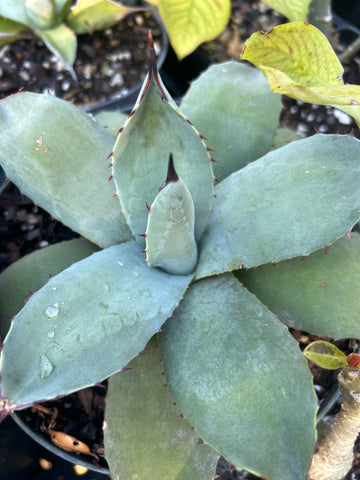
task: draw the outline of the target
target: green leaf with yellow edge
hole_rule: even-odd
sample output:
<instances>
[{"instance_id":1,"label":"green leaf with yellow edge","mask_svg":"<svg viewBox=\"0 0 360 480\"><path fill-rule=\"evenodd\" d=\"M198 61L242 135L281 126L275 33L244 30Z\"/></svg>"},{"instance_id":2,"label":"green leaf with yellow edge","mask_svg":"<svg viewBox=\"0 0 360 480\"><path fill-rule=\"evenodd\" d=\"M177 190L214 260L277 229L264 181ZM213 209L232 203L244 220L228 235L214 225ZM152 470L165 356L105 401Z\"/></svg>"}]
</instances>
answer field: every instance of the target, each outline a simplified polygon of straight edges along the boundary
<instances>
[{"instance_id":1,"label":"green leaf with yellow edge","mask_svg":"<svg viewBox=\"0 0 360 480\"><path fill-rule=\"evenodd\" d=\"M334 345L326 341L319 340L311 343L304 349L303 353L306 358L314 363L318 366L322 368L333 370L346 366L348 362L345 354Z\"/></svg>"},{"instance_id":2,"label":"green leaf with yellow edge","mask_svg":"<svg viewBox=\"0 0 360 480\"><path fill-rule=\"evenodd\" d=\"M72 71L72 66L75 60L77 47L77 41L75 33L65 24L63 23L54 28L43 30L36 30L35 32L43 41L50 50Z\"/></svg>"},{"instance_id":3,"label":"green leaf with yellow edge","mask_svg":"<svg viewBox=\"0 0 360 480\"><path fill-rule=\"evenodd\" d=\"M151 472L156 472L156 478L164 480L210 480L214 478L218 453L208 445L201 442L198 434L185 418L169 393L164 374L162 360L157 338L153 337L147 346L145 355L137 356L128 366L129 370L110 377L106 401L106 409L105 418L107 426L104 432L105 452L113 478L143 480L152 477Z\"/></svg>"},{"instance_id":4,"label":"green leaf with yellow edge","mask_svg":"<svg viewBox=\"0 0 360 480\"><path fill-rule=\"evenodd\" d=\"M280 13L286 17L292 22L299 21L304 21L307 15L310 3L310 0L267 0L262 2L264 3Z\"/></svg>"},{"instance_id":5,"label":"green leaf with yellow edge","mask_svg":"<svg viewBox=\"0 0 360 480\"><path fill-rule=\"evenodd\" d=\"M137 11L140 9L117 4L115 2L108 0L79 0L71 9L65 21L70 28L78 34L85 33L91 31L104 29L112 26L123 19L129 14Z\"/></svg>"},{"instance_id":6,"label":"green leaf with yellow edge","mask_svg":"<svg viewBox=\"0 0 360 480\"><path fill-rule=\"evenodd\" d=\"M27 36L25 35L30 33L26 26L22 24L9 19L8 18L0 17L0 45L7 44L18 40Z\"/></svg>"},{"instance_id":7,"label":"green leaf with yellow edge","mask_svg":"<svg viewBox=\"0 0 360 480\"><path fill-rule=\"evenodd\" d=\"M259 32L255 33L246 41L242 56L242 60L248 60L259 68L266 76L273 91L306 102L334 106L354 117L357 123L360 124L360 86L352 85L344 85L342 80L343 68L327 39L317 28L312 25L301 22L294 22L276 27L267 33Z\"/></svg>"},{"instance_id":8,"label":"green leaf with yellow edge","mask_svg":"<svg viewBox=\"0 0 360 480\"><path fill-rule=\"evenodd\" d=\"M55 6L53 0L25 0L25 5L24 5L27 18L28 18L28 25L32 28L50 28L53 26L54 22Z\"/></svg>"},{"instance_id":9,"label":"green leaf with yellow edge","mask_svg":"<svg viewBox=\"0 0 360 480\"><path fill-rule=\"evenodd\" d=\"M210 40L218 36L223 30L227 24L230 16L231 8L230 0L158 0L149 0L149 2L157 7L164 23L172 46L176 53L179 61L191 53L202 43Z\"/></svg>"}]
</instances>

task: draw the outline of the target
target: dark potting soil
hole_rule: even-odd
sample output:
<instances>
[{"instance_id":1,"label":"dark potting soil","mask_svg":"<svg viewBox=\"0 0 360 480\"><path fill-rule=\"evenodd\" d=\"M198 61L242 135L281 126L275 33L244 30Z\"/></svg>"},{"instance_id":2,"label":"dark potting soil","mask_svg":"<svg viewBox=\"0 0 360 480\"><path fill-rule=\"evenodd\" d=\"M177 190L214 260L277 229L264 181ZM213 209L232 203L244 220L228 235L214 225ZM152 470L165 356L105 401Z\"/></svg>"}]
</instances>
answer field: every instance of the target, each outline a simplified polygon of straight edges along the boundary
<instances>
[{"instance_id":1,"label":"dark potting soil","mask_svg":"<svg viewBox=\"0 0 360 480\"><path fill-rule=\"evenodd\" d=\"M75 79L63 63L54 56L38 38L22 40L0 47L0 99L23 89L32 92L43 93L51 93L68 101L75 103L80 107L101 103L112 98L126 95L130 90L141 83L147 73L148 57L148 31L152 31L155 51L159 55L161 48L161 28L150 12L140 12L129 16L115 26L106 30L78 36L78 44L76 60L74 65Z\"/></svg>"},{"instance_id":2,"label":"dark potting soil","mask_svg":"<svg viewBox=\"0 0 360 480\"><path fill-rule=\"evenodd\" d=\"M22 41L0 47L0 99L23 88L29 91L49 91L80 106L88 106L108 99L137 85L145 77L147 65L147 33L151 26L156 45L160 45L160 28L145 14L136 14L112 29L79 37L78 57L74 67L77 77L76 81L38 40ZM0 270L25 255L39 248L78 236L35 205L12 184L8 184L0 197ZM89 446L94 456L89 458L97 465L105 466L102 432L106 383L102 386L83 390L55 402L47 402L20 413L27 422L47 438L50 429L66 432ZM218 39L203 46L203 52L213 61L225 61L233 58L238 59L245 40L253 33L259 30L265 31L284 21L282 17L259 1L248 1L234 0L231 20L225 31ZM330 107L304 104L283 96L284 107L281 118L281 125L291 128L306 136L316 133L352 133L360 139L359 130L351 118ZM337 372L327 372L310 365L314 378L314 382L320 400L326 397L335 381ZM233 470L225 460L220 460L216 479L223 480L259 480L256 476L244 471ZM348 83L360 84L359 59L356 55L345 67L344 80ZM347 475L346 480L360 479L360 440L356 445L353 469ZM302 332L292 331L301 348L317 338ZM335 343L346 353L350 353L357 345L355 339ZM340 36L334 31L334 42L338 50L344 49ZM338 402L329 413L334 414L339 407ZM184 61L177 69L181 72ZM125 25L130 26L130 30L125 30ZM134 64L141 68L135 70Z\"/></svg>"}]
</instances>

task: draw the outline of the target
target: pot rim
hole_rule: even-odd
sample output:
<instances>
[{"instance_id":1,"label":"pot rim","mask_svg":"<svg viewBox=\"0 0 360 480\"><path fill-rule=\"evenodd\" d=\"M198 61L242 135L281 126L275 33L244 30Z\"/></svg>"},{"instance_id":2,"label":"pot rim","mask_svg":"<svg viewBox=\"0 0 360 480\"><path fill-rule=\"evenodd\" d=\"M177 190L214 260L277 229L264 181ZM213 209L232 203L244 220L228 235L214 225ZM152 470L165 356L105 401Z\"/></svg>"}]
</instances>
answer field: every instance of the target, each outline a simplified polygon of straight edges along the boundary
<instances>
[{"instance_id":1,"label":"pot rim","mask_svg":"<svg viewBox=\"0 0 360 480\"><path fill-rule=\"evenodd\" d=\"M10 415L13 420L23 431L35 441L43 447L55 455L71 463L83 466L87 468L88 470L106 475L110 475L110 471L109 468L102 467L98 467L91 462L86 456L80 453L73 453L63 450L52 443L49 439L39 432L37 432L30 428L26 421L24 420L19 412L12 412Z\"/></svg>"}]
</instances>

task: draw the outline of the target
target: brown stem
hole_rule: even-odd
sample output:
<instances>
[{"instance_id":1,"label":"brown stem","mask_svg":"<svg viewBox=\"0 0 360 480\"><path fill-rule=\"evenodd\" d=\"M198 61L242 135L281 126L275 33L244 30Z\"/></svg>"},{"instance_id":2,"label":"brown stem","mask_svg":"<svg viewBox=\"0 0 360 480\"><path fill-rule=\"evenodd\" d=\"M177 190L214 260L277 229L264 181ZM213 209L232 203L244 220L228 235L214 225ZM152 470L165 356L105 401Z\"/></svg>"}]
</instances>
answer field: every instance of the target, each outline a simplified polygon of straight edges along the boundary
<instances>
[{"instance_id":1,"label":"brown stem","mask_svg":"<svg viewBox=\"0 0 360 480\"><path fill-rule=\"evenodd\" d=\"M314 455L311 466L310 473L311 480L341 480L351 468L353 460L353 448L360 429L360 378L359 369L355 369L347 367L342 369L338 376L338 379L343 401L340 412L335 417L334 423L330 431L320 444L319 451Z\"/></svg>"}]
</instances>

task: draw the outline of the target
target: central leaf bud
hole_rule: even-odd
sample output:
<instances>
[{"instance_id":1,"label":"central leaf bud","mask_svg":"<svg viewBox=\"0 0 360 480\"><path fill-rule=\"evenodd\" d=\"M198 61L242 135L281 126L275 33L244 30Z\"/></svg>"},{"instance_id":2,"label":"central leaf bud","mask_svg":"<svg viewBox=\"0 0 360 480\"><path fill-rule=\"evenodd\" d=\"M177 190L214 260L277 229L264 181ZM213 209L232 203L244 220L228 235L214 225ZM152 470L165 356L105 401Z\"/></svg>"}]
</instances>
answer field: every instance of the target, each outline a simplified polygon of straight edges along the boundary
<instances>
[{"instance_id":1,"label":"central leaf bud","mask_svg":"<svg viewBox=\"0 0 360 480\"><path fill-rule=\"evenodd\" d=\"M189 190L183 181L178 176L175 170L172 154L170 154L166 182L160 189L149 210L146 234L146 242L147 264L152 267L159 267L170 273L182 275L188 274L194 271L197 262L198 254L194 231L195 221L194 204Z\"/></svg>"}]
</instances>

